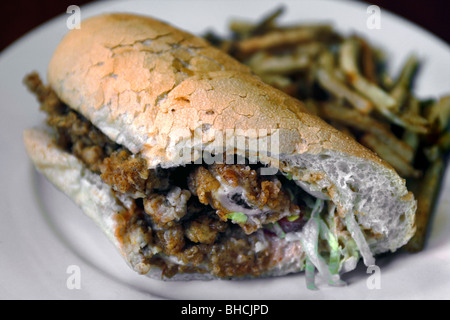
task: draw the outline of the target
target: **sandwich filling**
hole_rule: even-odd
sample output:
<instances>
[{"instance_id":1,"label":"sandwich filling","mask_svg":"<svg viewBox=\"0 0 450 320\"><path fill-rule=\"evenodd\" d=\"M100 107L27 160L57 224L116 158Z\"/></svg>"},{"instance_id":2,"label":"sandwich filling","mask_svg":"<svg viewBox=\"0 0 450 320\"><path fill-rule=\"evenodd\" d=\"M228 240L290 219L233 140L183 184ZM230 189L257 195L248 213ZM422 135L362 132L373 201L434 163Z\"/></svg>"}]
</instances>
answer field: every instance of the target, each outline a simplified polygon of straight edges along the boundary
<instances>
[{"instance_id":1,"label":"sandwich filling","mask_svg":"<svg viewBox=\"0 0 450 320\"><path fill-rule=\"evenodd\" d=\"M150 169L144 159L111 140L81 115L64 104L49 87L44 86L37 73L32 73L25 80L28 87L37 96L43 110L47 115L46 123L55 130L57 146L81 159L89 170L99 175L106 184L110 185L116 196L130 210L118 216L117 236L122 244L122 248L135 270L145 274L154 266L161 268L165 277L171 277L178 273L207 272L219 277L262 276L277 266L281 260L289 258L289 251L281 254L274 249L281 240L296 243L303 247L304 255L295 258L306 271L308 280L316 267L330 284L340 284L338 273L353 270L359 257L359 248L368 246L363 235L356 238L354 230L348 230L347 225L339 216L335 205L324 196L311 194L304 185L295 182L288 174L280 172L270 176L260 175L261 164L234 164L216 163L211 165L193 164L167 169L158 168ZM313 287L314 283L310 281L309 286Z\"/></svg>"}]
</instances>

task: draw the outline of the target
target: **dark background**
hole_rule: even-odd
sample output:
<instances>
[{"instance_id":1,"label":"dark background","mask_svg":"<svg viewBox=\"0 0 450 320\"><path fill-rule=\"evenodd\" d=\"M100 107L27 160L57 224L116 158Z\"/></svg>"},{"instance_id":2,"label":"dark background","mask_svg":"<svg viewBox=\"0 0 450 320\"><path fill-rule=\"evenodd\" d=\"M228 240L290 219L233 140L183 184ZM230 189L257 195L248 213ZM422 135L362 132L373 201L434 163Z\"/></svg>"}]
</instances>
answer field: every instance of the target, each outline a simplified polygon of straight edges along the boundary
<instances>
[{"instance_id":1,"label":"dark background","mask_svg":"<svg viewBox=\"0 0 450 320\"><path fill-rule=\"evenodd\" d=\"M27 32L54 17L65 13L68 6L74 4L79 6L92 1L84 0L73 0L69 1L63 0L2 0L0 4L0 51ZM450 44L450 24L449 20L450 6L450 0L373 0L368 2L370 2L399 15L419 25L443 39Z\"/></svg>"}]
</instances>

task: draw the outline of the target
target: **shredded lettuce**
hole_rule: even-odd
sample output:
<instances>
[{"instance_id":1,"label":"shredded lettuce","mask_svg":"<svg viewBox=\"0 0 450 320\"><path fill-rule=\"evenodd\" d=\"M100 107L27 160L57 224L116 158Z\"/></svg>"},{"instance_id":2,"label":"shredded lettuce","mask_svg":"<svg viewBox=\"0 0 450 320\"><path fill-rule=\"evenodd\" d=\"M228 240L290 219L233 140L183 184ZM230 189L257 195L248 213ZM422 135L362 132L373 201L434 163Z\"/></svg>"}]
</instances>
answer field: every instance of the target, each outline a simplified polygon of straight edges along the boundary
<instances>
[{"instance_id":1,"label":"shredded lettuce","mask_svg":"<svg viewBox=\"0 0 450 320\"><path fill-rule=\"evenodd\" d=\"M306 255L305 270L305 275L307 288L314 290L318 289L315 283L315 270L317 270L319 275L330 285L335 286L341 286L346 284L340 278L340 274L354 270L360 257L362 257L366 266L375 265L375 260L361 228L355 218L354 213L348 213L344 219L336 215L336 205L323 199L318 198L314 200L309 197L305 198L308 210L306 214L308 220L301 231L294 234L289 233L284 237L289 241L300 241ZM345 230L341 228L343 222L346 226ZM328 207L328 213L324 207L326 203Z\"/></svg>"},{"instance_id":2,"label":"shredded lettuce","mask_svg":"<svg viewBox=\"0 0 450 320\"><path fill-rule=\"evenodd\" d=\"M337 221L341 221L340 217L336 215L336 210L337 206L333 203L329 201L328 206L328 214L324 218L325 225L329 228L331 234L333 235L334 239L331 238L327 240L330 252L329 263L331 270L335 270L333 268L334 259L339 259L338 271L342 274L348 272L356 268L357 261L359 260L360 256L356 242L351 236L347 229L340 230ZM337 241L340 258L335 258L337 252L332 250L335 248L334 238Z\"/></svg>"},{"instance_id":3,"label":"shredded lettuce","mask_svg":"<svg viewBox=\"0 0 450 320\"><path fill-rule=\"evenodd\" d=\"M322 226L320 214L323 209L325 201L321 199L317 199L311 213L311 216L301 232L300 239L304 250L307 256L307 261L309 260L312 265L316 268L321 276L326 280L328 284L335 286L340 286L345 284L340 278L338 272L332 273L329 266L323 257L319 254L319 237L321 233L321 226ZM307 278L307 288L311 287L311 279ZM309 270L308 272L309 276L314 273ZM333 272L336 268L333 266Z\"/></svg>"},{"instance_id":4,"label":"shredded lettuce","mask_svg":"<svg viewBox=\"0 0 450 320\"><path fill-rule=\"evenodd\" d=\"M369 246L361 229L355 219L354 213L351 212L346 215L345 220L346 225L348 230L351 234L352 238L355 240L356 244L366 266L375 265L375 260Z\"/></svg>"},{"instance_id":5,"label":"shredded lettuce","mask_svg":"<svg viewBox=\"0 0 450 320\"><path fill-rule=\"evenodd\" d=\"M336 229L335 217L336 211L336 206L333 202L328 202L328 213L325 218L321 220L321 234L323 239L327 240L329 248L329 261L328 263L330 272L333 274L337 274L340 269L341 256L343 256L343 251L339 244L339 237L338 233Z\"/></svg>"},{"instance_id":6,"label":"shredded lettuce","mask_svg":"<svg viewBox=\"0 0 450 320\"><path fill-rule=\"evenodd\" d=\"M288 221L292 222L297 220L300 216L298 215L294 215L292 216L288 216L287 219Z\"/></svg>"},{"instance_id":7,"label":"shredded lettuce","mask_svg":"<svg viewBox=\"0 0 450 320\"><path fill-rule=\"evenodd\" d=\"M315 267L312 263L308 257L306 258L305 267L305 275L307 288L311 290L317 290L317 288L315 284Z\"/></svg>"},{"instance_id":8,"label":"shredded lettuce","mask_svg":"<svg viewBox=\"0 0 450 320\"><path fill-rule=\"evenodd\" d=\"M320 233L323 239L327 240L329 247L330 252L329 253L329 260L328 264L329 270L331 274L337 274L339 271L339 265L341 254L338 241L334 234L331 231L323 220L320 220Z\"/></svg>"},{"instance_id":9,"label":"shredded lettuce","mask_svg":"<svg viewBox=\"0 0 450 320\"><path fill-rule=\"evenodd\" d=\"M271 223L266 226L268 229L269 230L274 233L280 238L282 239L285 238L286 234L282 228L279 224L278 222L273 222L275 223Z\"/></svg>"},{"instance_id":10,"label":"shredded lettuce","mask_svg":"<svg viewBox=\"0 0 450 320\"><path fill-rule=\"evenodd\" d=\"M315 206L316 202L314 202L314 200L310 197L304 197L302 200L304 201L308 208L313 209Z\"/></svg>"},{"instance_id":11,"label":"shredded lettuce","mask_svg":"<svg viewBox=\"0 0 450 320\"><path fill-rule=\"evenodd\" d=\"M293 178L293 177L292 173L290 173L282 172L282 173L288 180L292 180Z\"/></svg>"},{"instance_id":12,"label":"shredded lettuce","mask_svg":"<svg viewBox=\"0 0 450 320\"><path fill-rule=\"evenodd\" d=\"M227 218L232 220L232 221L240 223L244 223L246 222L248 218L244 213L240 212L232 212L227 215Z\"/></svg>"},{"instance_id":13,"label":"shredded lettuce","mask_svg":"<svg viewBox=\"0 0 450 320\"><path fill-rule=\"evenodd\" d=\"M306 256L304 268L307 289L317 290L315 278L317 269L317 274L330 285L335 286L342 286L347 284L339 277L344 273L348 272L355 269L358 262L361 256L367 266L375 264L375 260L361 228L355 218L354 213L348 213L345 218L341 218L336 212L337 206L329 200L306 196L301 198L306 205L305 216L307 222L300 231L285 233L281 226L276 222L263 226L274 233L280 238L290 241L300 241L301 245ZM231 214L229 217L236 221L246 216L239 212ZM289 221L294 221L300 218L300 216L289 216L285 218Z\"/></svg>"}]
</instances>

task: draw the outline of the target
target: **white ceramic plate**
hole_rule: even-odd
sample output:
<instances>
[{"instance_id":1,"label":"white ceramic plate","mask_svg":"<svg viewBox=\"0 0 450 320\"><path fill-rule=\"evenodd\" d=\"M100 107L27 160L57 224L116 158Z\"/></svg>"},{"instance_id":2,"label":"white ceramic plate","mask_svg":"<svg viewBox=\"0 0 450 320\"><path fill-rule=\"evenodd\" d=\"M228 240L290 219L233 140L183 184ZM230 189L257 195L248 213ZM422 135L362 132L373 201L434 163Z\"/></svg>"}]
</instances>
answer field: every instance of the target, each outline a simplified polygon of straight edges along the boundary
<instances>
[{"instance_id":1,"label":"white ceramic plate","mask_svg":"<svg viewBox=\"0 0 450 320\"><path fill-rule=\"evenodd\" d=\"M450 178L446 177L439 204L433 221L430 238L425 251L417 254L397 253L379 258L381 289L370 289L367 284L370 276L361 263L354 272L344 276L349 285L341 289L323 286L315 292L306 289L303 274L267 279L244 281L173 282L153 280L138 275L128 268L115 249L91 221L65 196L34 171L24 149L21 136L23 129L40 123L45 116L38 111L38 103L22 84L23 76L35 69L43 76L53 50L67 31L67 14L47 22L15 43L0 54L0 138L2 150L0 161L0 299L7 299L206 299L403 299L450 298L450 206L444 195L450 195ZM424 62L417 81L417 94L422 97L436 97L450 92L450 47L432 35L407 21L381 10L381 29L370 29L366 26L368 5L349 1L284 1L287 9L281 22L318 21L332 22L343 33L358 32L388 52L393 73L397 72L402 61L412 52L416 52ZM245 17L256 19L275 8L281 1L169 1L104 1L81 7L81 19L108 11L130 11L155 16L199 35L209 29L222 33L226 32L228 19L232 17ZM73 265L79 272L79 289L73 287Z\"/></svg>"}]
</instances>

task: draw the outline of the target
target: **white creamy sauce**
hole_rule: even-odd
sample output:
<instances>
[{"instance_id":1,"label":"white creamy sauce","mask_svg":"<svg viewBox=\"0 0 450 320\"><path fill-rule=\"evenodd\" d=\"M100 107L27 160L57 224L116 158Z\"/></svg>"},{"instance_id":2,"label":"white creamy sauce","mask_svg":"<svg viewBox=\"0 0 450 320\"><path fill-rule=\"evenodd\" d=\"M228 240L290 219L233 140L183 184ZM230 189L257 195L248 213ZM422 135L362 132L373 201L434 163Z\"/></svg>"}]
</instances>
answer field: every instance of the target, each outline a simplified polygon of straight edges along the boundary
<instances>
[{"instance_id":1,"label":"white creamy sauce","mask_svg":"<svg viewBox=\"0 0 450 320\"><path fill-rule=\"evenodd\" d=\"M217 193L218 195L218 199L223 207L230 211L235 212L241 212L247 215L256 215L264 213L264 210L260 210L259 208L253 208L249 209L237 204L230 199L233 195L237 194L248 204L247 199L245 195L245 191L240 187L233 188L229 187L225 187L222 185L219 189Z\"/></svg>"},{"instance_id":2,"label":"white creamy sauce","mask_svg":"<svg viewBox=\"0 0 450 320\"><path fill-rule=\"evenodd\" d=\"M270 208L265 205L262 209L254 207L248 199L246 194L246 190L240 186L234 187L230 186L226 181L225 182L219 174L214 177L220 182L221 186L217 192L217 199L223 207L232 212L240 212L248 216L252 216L268 214L274 212ZM239 195L239 198L243 200L249 208L247 208L242 205L237 204L236 202L232 200L235 195ZM281 215L287 216L291 214L289 208L285 208ZM325 195L321 193L321 200L325 197L329 198Z\"/></svg>"},{"instance_id":3,"label":"white creamy sauce","mask_svg":"<svg viewBox=\"0 0 450 320\"><path fill-rule=\"evenodd\" d=\"M217 192L218 196L218 200L221 204L224 207L228 210L232 212L241 212L246 215L249 216L263 214L271 211L265 207L262 209L256 208L246 208L242 206L237 204L231 200L234 195L238 194L245 203L247 203L249 207L251 207L248 200L246 196L246 191L241 186L233 187L229 185L224 181L220 175L216 175L215 178L220 182L221 186Z\"/></svg>"}]
</instances>

